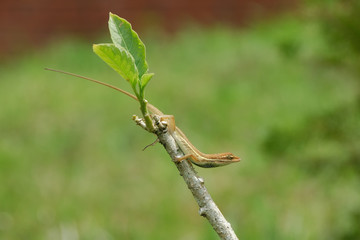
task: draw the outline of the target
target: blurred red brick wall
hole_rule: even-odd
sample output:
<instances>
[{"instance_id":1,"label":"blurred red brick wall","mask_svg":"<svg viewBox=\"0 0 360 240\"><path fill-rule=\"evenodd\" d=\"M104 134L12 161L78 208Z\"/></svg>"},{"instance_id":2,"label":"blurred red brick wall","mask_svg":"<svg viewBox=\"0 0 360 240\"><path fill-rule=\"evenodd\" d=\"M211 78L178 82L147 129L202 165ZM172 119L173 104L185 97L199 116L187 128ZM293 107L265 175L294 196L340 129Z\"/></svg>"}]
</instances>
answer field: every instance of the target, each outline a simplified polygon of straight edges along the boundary
<instances>
[{"instance_id":1,"label":"blurred red brick wall","mask_svg":"<svg viewBox=\"0 0 360 240\"><path fill-rule=\"evenodd\" d=\"M248 21L262 17L266 17L294 6L297 0L184 0L178 1L162 0L51 0L0 0L0 57L18 52L26 47L39 46L50 39L60 35L73 34L89 37L94 36L105 30L109 11L115 13L131 22L138 32L142 27L153 24L158 25L168 31L173 31L189 20L195 21L201 24L209 25L221 22L236 25L242 25Z\"/></svg>"}]
</instances>

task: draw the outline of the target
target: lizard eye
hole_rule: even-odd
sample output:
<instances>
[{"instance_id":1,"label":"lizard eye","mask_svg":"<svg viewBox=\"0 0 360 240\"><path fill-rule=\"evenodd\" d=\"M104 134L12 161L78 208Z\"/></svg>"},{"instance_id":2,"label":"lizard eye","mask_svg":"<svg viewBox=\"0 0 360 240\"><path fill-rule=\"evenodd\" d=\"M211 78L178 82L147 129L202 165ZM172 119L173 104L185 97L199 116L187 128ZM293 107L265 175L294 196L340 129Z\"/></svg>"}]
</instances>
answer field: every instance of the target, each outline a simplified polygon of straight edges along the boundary
<instances>
[{"instance_id":1,"label":"lizard eye","mask_svg":"<svg viewBox=\"0 0 360 240\"><path fill-rule=\"evenodd\" d=\"M227 155L227 159L232 160L234 158L233 155Z\"/></svg>"}]
</instances>

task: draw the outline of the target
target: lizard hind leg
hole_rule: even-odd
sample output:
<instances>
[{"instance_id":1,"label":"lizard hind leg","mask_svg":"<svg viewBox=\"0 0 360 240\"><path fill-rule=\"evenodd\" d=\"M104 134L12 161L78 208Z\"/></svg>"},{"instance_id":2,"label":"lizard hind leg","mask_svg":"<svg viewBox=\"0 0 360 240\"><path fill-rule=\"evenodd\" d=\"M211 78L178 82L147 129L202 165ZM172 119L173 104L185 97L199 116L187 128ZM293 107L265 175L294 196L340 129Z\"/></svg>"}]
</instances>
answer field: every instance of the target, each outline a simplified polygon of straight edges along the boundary
<instances>
[{"instance_id":1,"label":"lizard hind leg","mask_svg":"<svg viewBox=\"0 0 360 240\"><path fill-rule=\"evenodd\" d=\"M175 119L173 115L164 115L160 117L161 122L162 121L165 121L167 124L167 126L170 131L170 132L174 132L176 128L175 121Z\"/></svg>"}]
</instances>

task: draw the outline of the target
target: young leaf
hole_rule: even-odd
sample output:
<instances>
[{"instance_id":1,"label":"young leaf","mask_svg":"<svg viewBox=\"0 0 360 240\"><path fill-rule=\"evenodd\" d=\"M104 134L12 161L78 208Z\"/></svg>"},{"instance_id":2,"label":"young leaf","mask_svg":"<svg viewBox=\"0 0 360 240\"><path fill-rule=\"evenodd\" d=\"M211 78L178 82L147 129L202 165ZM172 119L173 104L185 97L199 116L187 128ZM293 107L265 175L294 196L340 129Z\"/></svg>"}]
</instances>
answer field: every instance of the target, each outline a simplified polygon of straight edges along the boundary
<instances>
[{"instance_id":1,"label":"young leaf","mask_svg":"<svg viewBox=\"0 0 360 240\"><path fill-rule=\"evenodd\" d=\"M140 82L141 86L141 89L144 89L148 83L154 75L154 73L145 73L141 78Z\"/></svg>"},{"instance_id":2,"label":"young leaf","mask_svg":"<svg viewBox=\"0 0 360 240\"><path fill-rule=\"evenodd\" d=\"M143 43L140 39L138 35L132 28L130 23L124 19L114 14L110 13L109 20L109 27L111 38L116 47L120 48L121 47L125 48L132 56L134 58L137 69L139 74L139 78L141 78L143 74L147 72L148 68L148 65L146 61L145 45Z\"/></svg>"},{"instance_id":3,"label":"young leaf","mask_svg":"<svg viewBox=\"0 0 360 240\"><path fill-rule=\"evenodd\" d=\"M138 72L133 58L125 49L121 47L117 47L113 44L93 44L93 51L106 63L112 68L120 74L123 78L129 82L134 86L138 78Z\"/></svg>"}]
</instances>

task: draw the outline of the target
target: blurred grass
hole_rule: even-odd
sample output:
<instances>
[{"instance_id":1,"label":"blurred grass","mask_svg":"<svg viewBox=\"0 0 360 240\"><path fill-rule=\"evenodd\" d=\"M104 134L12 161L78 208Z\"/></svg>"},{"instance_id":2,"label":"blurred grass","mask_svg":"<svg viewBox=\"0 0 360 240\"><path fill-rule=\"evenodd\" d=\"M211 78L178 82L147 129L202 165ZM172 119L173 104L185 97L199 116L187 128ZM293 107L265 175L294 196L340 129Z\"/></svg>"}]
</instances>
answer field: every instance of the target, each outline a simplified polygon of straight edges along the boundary
<instances>
[{"instance_id":1,"label":"blurred grass","mask_svg":"<svg viewBox=\"0 0 360 240\"><path fill-rule=\"evenodd\" d=\"M198 169L214 199L241 239L339 239L355 230L360 206L359 177L357 168L337 174L336 157L346 155L348 145L358 146L359 115L355 112L358 90L357 76L345 66L328 64L322 60L331 46L327 45L317 25L286 18L242 31L226 28L201 29L194 27L185 29L173 37L161 37L151 34L144 36L150 68L156 75L148 87L147 95L150 102L165 112L175 115L177 123L194 143L205 152L231 151L243 158L241 163L218 169ZM45 71L43 67L52 67L84 75L114 84L128 90L128 86L91 52L91 44L69 38L0 67L0 239L218 239L209 224L198 216L197 206L162 147L158 145L143 152L142 148L154 140L154 136L145 133L131 121L131 114L139 114L137 103L112 90L77 79ZM345 106L354 106L349 114L353 120L343 126L348 131L342 131L347 137L346 147L335 141L329 141L325 133L314 134L313 123ZM329 156L316 163L316 172L312 164L315 156ZM330 165L334 174L328 175L321 170ZM333 129L332 124L324 126Z\"/></svg>"}]
</instances>

